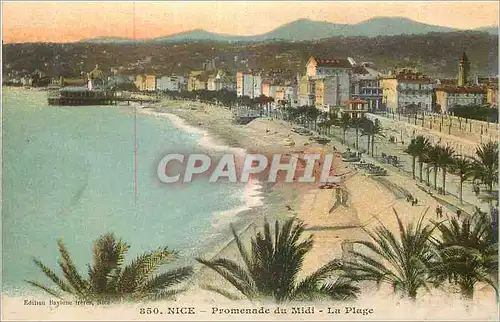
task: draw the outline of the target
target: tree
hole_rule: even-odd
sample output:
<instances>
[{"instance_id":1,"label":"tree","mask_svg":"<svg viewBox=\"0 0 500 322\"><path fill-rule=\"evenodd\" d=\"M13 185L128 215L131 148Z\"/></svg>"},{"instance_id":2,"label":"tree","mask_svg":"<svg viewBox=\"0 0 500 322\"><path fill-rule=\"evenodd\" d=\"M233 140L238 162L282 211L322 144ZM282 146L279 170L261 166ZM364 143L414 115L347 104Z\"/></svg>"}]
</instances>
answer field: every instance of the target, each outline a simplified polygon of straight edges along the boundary
<instances>
[{"instance_id":1,"label":"tree","mask_svg":"<svg viewBox=\"0 0 500 322\"><path fill-rule=\"evenodd\" d=\"M360 290L345 279L337 278L335 282L329 281L335 271L340 271L342 265L339 260L333 260L310 275L297 282L297 276L302 266L304 257L311 249L313 245L313 240L311 236L301 239L305 227L302 222L296 223L294 219L289 219L280 227L279 221L275 221L274 236L272 235L269 223L265 222L263 232L258 232L251 238L251 252L249 253L243 245L233 226L231 226L236 243L243 262L243 266L232 260L223 258L211 260L198 259L196 260L218 273L246 297L251 300L262 298L272 298L279 303L294 300L312 299L326 297L336 300L354 299ZM238 298L233 294L213 286L208 286L209 289L230 298Z\"/></svg>"},{"instance_id":2,"label":"tree","mask_svg":"<svg viewBox=\"0 0 500 322\"><path fill-rule=\"evenodd\" d=\"M333 125L337 124L338 118L336 113L325 113L325 121L324 121L320 124L317 125L319 126L327 129L327 135L330 135L330 129Z\"/></svg>"},{"instance_id":3,"label":"tree","mask_svg":"<svg viewBox=\"0 0 500 322\"><path fill-rule=\"evenodd\" d=\"M375 138L378 135L384 137L383 133L383 129L379 120L377 119L373 122L373 126L371 129L371 138L372 142L371 147L371 155L374 156Z\"/></svg>"},{"instance_id":4,"label":"tree","mask_svg":"<svg viewBox=\"0 0 500 322\"><path fill-rule=\"evenodd\" d=\"M340 121L340 125L343 131L343 143L345 146L346 142L345 137L347 129L351 126L351 118L348 113L342 113Z\"/></svg>"},{"instance_id":5,"label":"tree","mask_svg":"<svg viewBox=\"0 0 500 322\"><path fill-rule=\"evenodd\" d=\"M355 147L357 150L359 147L359 143L358 145L359 137L359 129L362 124L363 120L357 117L352 117L354 118L351 118L352 125L355 129L356 136Z\"/></svg>"},{"instance_id":6,"label":"tree","mask_svg":"<svg viewBox=\"0 0 500 322\"><path fill-rule=\"evenodd\" d=\"M415 162L418 157L419 169L419 173L420 181L422 181L422 175L423 165L425 157L424 157L427 152L431 146L430 140L421 135L419 135L411 140L410 144L408 146L404 152L412 156L412 165L413 179L415 179Z\"/></svg>"},{"instance_id":7,"label":"tree","mask_svg":"<svg viewBox=\"0 0 500 322\"><path fill-rule=\"evenodd\" d=\"M427 155L428 169L432 168L434 171L434 189L437 189L437 172L439 168L439 161L440 147L437 145L430 147L427 152Z\"/></svg>"},{"instance_id":8,"label":"tree","mask_svg":"<svg viewBox=\"0 0 500 322\"><path fill-rule=\"evenodd\" d=\"M498 244L493 242L493 234L498 233L492 230L492 222L486 214L478 211L472 215L463 217L461 220L455 217L443 222L435 223L440 233L439 238L434 240L439 256L432 266L431 271L436 284L440 284L447 280L456 284L460 287L462 298L472 300L474 293L474 286L480 282L489 284L493 287L498 298Z\"/></svg>"},{"instance_id":9,"label":"tree","mask_svg":"<svg viewBox=\"0 0 500 322\"><path fill-rule=\"evenodd\" d=\"M36 266L42 270L62 292L72 295L78 299L93 302L100 301L119 302L125 300L137 301L142 300L159 300L172 298L184 289L171 289L171 287L188 279L193 273L192 267L182 267L155 275L154 274L158 267L177 258L177 252L162 248L140 255L127 266L123 265L126 254L130 246L120 240L116 240L114 234L105 234L94 242L93 253L93 265L89 267L87 279L83 278L78 271L61 239L57 240L61 258L59 265L63 272L64 278L60 277L47 266L37 259L33 260ZM30 284L58 298L62 298L62 294L58 291L34 281L26 281Z\"/></svg>"},{"instance_id":10,"label":"tree","mask_svg":"<svg viewBox=\"0 0 500 322\"><path fill-rule=\"evenodd\" d=\"M368 255L364 252L353 250L354 260L348 262L344 265L345 277L356 281L374 281L378 284L385 283L392 285L394 292L415 301L419 288L426 288L429 281L429 267L433 254L430 237L434 229L433 225L423 223L425 212L416 223L410 223L404 226L395 209L393 209L398 223L399 231L399 239L383 224L373 231L368 233L373 241L358 241L354 243L366 247L374 256Z\"/></svg>"},{"instance_id":11,"label":"tree","mask_svg":"<svg viewBox=\"0 0 500 322\"><path fill-rule=\"evenodd\" d=\"M443 147L438 146L437 149L437 166L441 168L442 170L442 188L443 194L446 194L446 172L448 168L449 168L453 161L453 158L455 154L455 150L449 146Z\"/></svg>"},{"instance_id":12,"label":"tree","mask_svg":"<svg viewBox=\"0 0 500 322\"><path fill-rule=\"evenodd\" d=\"M363 121L362 130L362 136L367 136L367 153L369 153L370 149L370 137L372 136L374 125L373 121L367 119L364 123Z\"/></svg>"},{"instance_id":13,"label":"tree","mask_svg":"<svg viewBox=\"0 0 500 322\"><path fill-rule=\"evenodd\" d=\"M463 203L463 182L469 178L473 173L473 166L472 161L468 158L462 156L460 157L455 157L450 165L450 171L455 174L459 177L459 195L460 203Z\"/></svg>"},{"instance_id":14,"label":"tree","mask_svg":"<svg viewBox=\"0 0 500 322\"><path fill-rule=\"evenodd\" d=\"M489 141L491 142L484 143L476 149L476 156L474 160L474 178L481 180L483 184L487 185L490 193L492 192L493 188L493 183L498 182L498 161L499 163L498 155L498 142L493 142Z\"/></svg>"}]
</instances>

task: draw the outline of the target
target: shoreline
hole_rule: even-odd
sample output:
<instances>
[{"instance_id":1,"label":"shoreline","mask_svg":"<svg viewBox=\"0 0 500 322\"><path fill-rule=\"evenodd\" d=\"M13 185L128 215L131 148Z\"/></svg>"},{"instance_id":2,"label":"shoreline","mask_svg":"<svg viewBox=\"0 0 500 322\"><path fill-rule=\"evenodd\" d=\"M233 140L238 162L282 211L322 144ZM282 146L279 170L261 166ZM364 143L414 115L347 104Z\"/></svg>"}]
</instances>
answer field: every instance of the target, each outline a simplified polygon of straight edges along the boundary
<instances>
[{"instance_id":1,"label":"shoreline","mask_svg":"<svg viewBox=\"0 0 500 322\"><path fill-rule=\"evenodd\" d=\"M366 229L372 228L380 222L385 222L391 229L397 229L392 208L397 209L404 221L412 220L426 208L422 206L411 207L402 199L361 171L354 171L353 175L345 179L345 186L349 192L348 207L338 207L331 213L333 199L332 190L314 188L310 186L282 185L270 186L263 184L258 189L261 203L245 209L248 204L225 212L229 213L238 212L223 218L227 221L222 228L228 232L229 222L237 219L243 242L248 245L247 241L253 231L252 224L257 221L296 217L306 222L308 228L306 232L314 234L314 248L307 256L302 271L299 277L316 269L325 262L344 255L346 242L366 238ZM297 150L303 143L310 142L307 137L291 134L297 144L293 148L284 146L283 140L290 132L292 125L286 122L260 119L249 126L232 124L228 122L231 113L222 107L187 101L164 101L143 109L135 105L117 107L122 108L134 108L140 114L156 115L161 117L179 119L196 132L201 134L204 143L241 151L246 149L244 145L248 143L248 151L255 151L263 143L263 149L269 149L277 153ZM399 303L389 289L383 288L377 291L363 284L360 299L351 305L375 307L378 313L368 319L400 318L409 316L442 317L453 315L463 317L472 312L465 312L463 303L443 297L443 293L437 290L418 299L420 307L416 309L403 302ZM242 306L251 306L245 301L232 302L217 294L200 288L200 279L204 284L211 280L221 281L220 277L209 270L197 273L187 292L179 296L175 304L195 305L200 308L215 306L229 307ZM23 307L22 303L17 304L14 297L8 297L3 294L2 298L10 302L8 314L17 318L24 315L37 319L54 319L54 311L47 308ZM215 245L208 244L205 248L214 248L213 252L202 253L204 258L225 257L233 259L238 254L231 234L228 239ZM117 316L128 319L132 316L139 318L137 305L120 310L114 306L110 308L102 308L102 315L114 320ZM390 178L402 187L413 186L409 190L425 205L430 207L432 213L432 204L422 191L416 192L414 185L402 177L391 173ZM96 314L96 308L76 308L69 310L65 308L68 319L90 318ZM485 311L480 311L482 294L478 292L475 298L473 312L485 319L490 311L490 298L483 298ZM314 316L315 319L325 319L340 318L338 316ZM212 319L234 319L235 316L220 317L211 315ZM291 315L284 315L280 318L297 319L302 317ZM338 166L347 169L352 166L341 161ZM279 319L280 317L265 316L259 317L255 319ZM338 147L342 145L334 138L332 143ZM163 301L154 305L161 306L171 302ZM197 319L210 319L209 314L205 317L198 315ZM285 205L289 205L292 210L286 210ZM173 104L164 108L163 104ZM181 319L191 319L188 315ZM265 133L270 128L270 134ZM437 297L439 301L433 302ZM191 109L198 106L196 110Z\"/></svg>"}]
</instances>

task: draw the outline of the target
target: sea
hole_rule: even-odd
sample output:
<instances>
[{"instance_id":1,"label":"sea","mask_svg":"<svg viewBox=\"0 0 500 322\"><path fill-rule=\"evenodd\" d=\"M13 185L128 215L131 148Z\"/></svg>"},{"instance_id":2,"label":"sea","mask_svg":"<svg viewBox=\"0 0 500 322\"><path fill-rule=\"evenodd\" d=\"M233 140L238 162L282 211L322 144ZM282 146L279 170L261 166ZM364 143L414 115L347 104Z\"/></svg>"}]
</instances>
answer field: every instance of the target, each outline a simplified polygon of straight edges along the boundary
<instances>
[{"instance_id":1,"label":"sea","mask_svg":"<svg viewBox=\"0 0 500 322\"><path fill-rule=\"evenodd\" d=\"M126 263L138 255L165 246L179 251L179 263L194 263L194 258L214 251L214 247L229 237L229 224L243 211L262 204L259 187L256 183L251 185L210 183L206 180L195 180L188 184L166 184L159 181L156 173L159 160L167 153L185 153L205 151L222 151L232 149L216 143L207 132L190 126L177 116L152 113L138 113L132 106L110 106L74 107L48 106L46 92L33 89L2 88L2 138L3 144L2 167L2 278L4 295L35 292L25 281L32 280L50 285L50 282L33 262L34 257L61 275L57 239L62 239L80 273L85 276L92 261L93 241L103 234L110 232L130 245Z\"/></svg>"}]
</instances>

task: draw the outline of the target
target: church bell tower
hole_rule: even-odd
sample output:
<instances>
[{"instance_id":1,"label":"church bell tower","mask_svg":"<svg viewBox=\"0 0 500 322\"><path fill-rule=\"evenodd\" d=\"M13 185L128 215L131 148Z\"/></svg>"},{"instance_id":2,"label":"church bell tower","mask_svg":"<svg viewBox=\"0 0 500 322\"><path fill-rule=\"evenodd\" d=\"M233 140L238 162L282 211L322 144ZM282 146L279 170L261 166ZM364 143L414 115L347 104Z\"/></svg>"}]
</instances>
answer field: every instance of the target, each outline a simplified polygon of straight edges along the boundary
<instances>
[{"instance_id":1,"label":"church bell tower","mask_svg":"<svg viewBox=\"0 0 500 322\"><path fill-rule=\"evenodd\" d=\"M463 52L462 56L459 62L459 67L458 82L457 86L467 86L468 84L469 71L470 67L470 62L465 52Z\"/></svg>"}]
</instances>

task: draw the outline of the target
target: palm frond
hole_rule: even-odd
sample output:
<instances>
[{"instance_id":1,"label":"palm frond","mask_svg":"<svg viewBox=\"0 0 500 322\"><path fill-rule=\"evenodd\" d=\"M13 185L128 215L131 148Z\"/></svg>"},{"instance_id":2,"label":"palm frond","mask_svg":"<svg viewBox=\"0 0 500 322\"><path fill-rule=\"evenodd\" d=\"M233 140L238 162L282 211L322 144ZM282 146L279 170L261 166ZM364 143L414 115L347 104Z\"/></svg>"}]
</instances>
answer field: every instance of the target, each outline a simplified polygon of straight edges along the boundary
<instances>
[{"instance_id":1,"label":"palm frond","mask_svg":"<svg viewBox=\"0 0 500 322\"><path fill-rule=\"evenodd\" d=\"M341 261L337 259L334 259L310 275L305 278L295 287L294 292L295 295L314 291L318 289L318 284L322 282L330 276L331 276L333 272L338 271L344 266Z\"/></svg>"},{"instance_id":2,"label":"palm frond","mask_svg":"<svg viewBox=\"0 0 500 322\"><path fill-rule=\"evenodd\" d=\"M151 292L166 288L184 281L191 277L193 273L193 268L189 266L187 267L182 267L175 269L169 271L155 276L147 280L137 288L139 292Z\"/></svg>"},{"instance_id":3,"label":"palm frond","mask_svg":"<svg viewBox=\"0 0 500 322\"><path fill-rule=\"evenodd\" d=\"M81 277L71 259L70 255L63 242L60 238L57 243L58 243L59 250L61 257L59 264L63 272L66 279L72 287L76 293L83 297L87 296L89 290L89 286L88 282Z\"/></svg>"},{"instance_id":4,"label":"palm frond","mask_svg":"<svg viewBox=\"0 0 500 322\"><path fill-rule=\"evenodd\" d=\"M195 259L202 264L210 268L216 272L220 275L230 283L239 291L248 298L251 299L255 296L255 290L253 284L253 282L246 272L237 264L227 259L218 259L210 261L205 260L200 258Z\"/></svg>"},{"instance_id":5,"label":"palm frond","mask_svg":"<svg viewBox=\"0 0 500 322\"><path fill-rule=\"evenodd\" d=\"M108 285L111 284L111 288L115 287L117 275L116 272L123 262L125 254L130 247L120 240L117 241L113 234L109 233L102 236L94 242L93 257L93 265L89 271L90 282L93 289L97 292L108 292Z\"/></svg>"},{"instance_id":6,"label":"palm frond","mask_svg":"<svg viewBox=\"0 0 500 322\"><path fill-rule=\"evenodd\" d=\"M205 284L201 285L200 287L203 289L214 292L223 296L231 300L241 300L242 298L232 293L221 288Z\"/></svg>"},{"instance_id":7,"label":"palm frond","mask_svg":"<svg viewBox=\"0 0 500 322\"><path fill-rule=\"evenodd\" d=\"M73 289L61 279L57 276L57 274L37 259L34 258L33 261L35 265L39 267L45 275L51 279L62 291L69 293L73 293Z\"/></svg>"},{"instance_id":8,"label":"palm frond","mask_svg":"<svg viewBox=\"0 0 500 322\"><path fill-rule=\"evenodd\" d=\"M37 288L41 289L47 293L59 299L62 299L61 295L54 290L37 282L33 281L25 280L25 282L26 282Z\"/></svg>"},{"instance_id":9,"label":"palm frond","mask_svg":"<svg viewBox=\"0 0 500 322\"><path fill-rule=\"evenodd\" d=\"M361 291L359 287L355 286L351 281L344 279L340 278L335 281L336 282L324 284L319 290L320 292L328 295L332 300L337 301L345 301L352 300L356 299L358 295Z\"/></svg>"},{"instance_id":10,"label":"palm frond","mask_svg":"<svg viewBox=\"0 0 500 322\"><path fill-rule=\"evenodd\" d=\"M161 247L156 250L140 255L122 270L117 283L117 289L121 292L134 292L137 286L143 283L159 266L164 264L177 257L177 252L169 250L167 247Z\"/></svg>"},{"instance_id":11,"label":"palm frond","mask_svg":"<svg viewBox=\"0 0 500 322\"><path fill-rule=\"evenodd\" d=\"M153 292L144 296L143 299L151 301L153 301L170 300L175 299L176 296L182 293L187 291L187 288L183 288L179 289L174 289L176 290L168 289L164 289L160 291L156 292Z\"/></svg>"}]
</instances>

